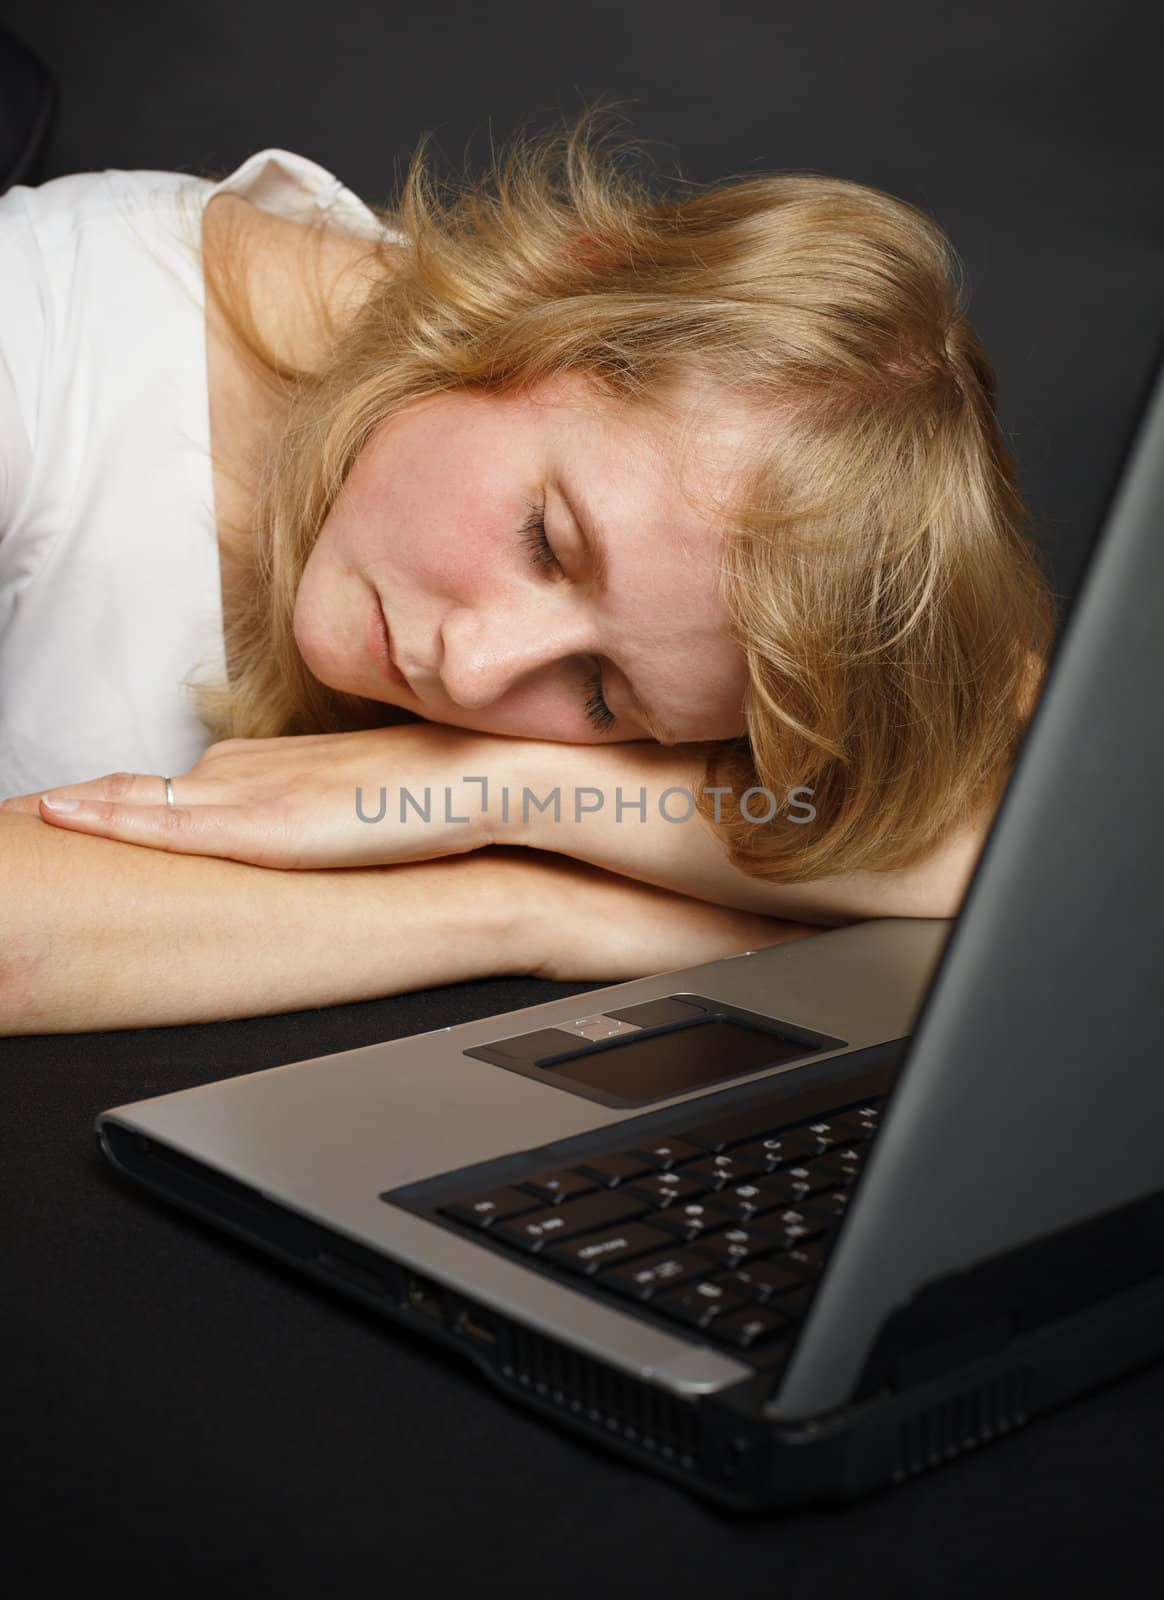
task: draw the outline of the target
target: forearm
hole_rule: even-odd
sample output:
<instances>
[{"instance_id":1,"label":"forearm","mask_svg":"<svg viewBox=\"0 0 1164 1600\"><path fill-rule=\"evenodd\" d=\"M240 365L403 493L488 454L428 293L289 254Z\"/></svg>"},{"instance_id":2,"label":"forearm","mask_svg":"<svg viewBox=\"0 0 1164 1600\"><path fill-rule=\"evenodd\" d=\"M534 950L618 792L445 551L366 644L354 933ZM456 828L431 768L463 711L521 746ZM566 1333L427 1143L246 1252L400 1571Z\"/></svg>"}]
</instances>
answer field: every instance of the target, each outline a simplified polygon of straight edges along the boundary
<instances>
[{"instance_id":1,"label":"forearm","mask_svg":"<svg viewBox=\"0 0 1164 1600\"><path fill-rule=\"evenodd\" d=\"M712 826L697 814L673 822L661 814L659 799L669 787L681 790L664 803L669 817L683 818L704 776L703 753L670 749L648 742L593 746L528 742L515 747L510 762L510 823L497 829L494 837L570 856L655 885L724 906L821 925L835 925L882 916L952 917L956 914L986 834L985 820L953 836L922 865L896 872L865 872L795 884L767 884L734 868ZM560 815L521 803L523 786L543 800L558 786L561 793ZM599 806L587 789L602 793ZM499 810L500 800L492 798L490 811ZM646 804L637 805L644 789Z\"/></svg>"},{"instance_id":2,"label":"forearm","mask_svg":"<svg viewBox=\"0 0 1164 1600\"><path fill-rule=\"evenodd\" d=\"M0 903L4 908L0 971L0 1035L56 1033L205 1022L336 1004L525 969L525 956L515 951L510 866L492 852L389 867L309 871L274 870L216 858L173 854L54 828L33 816L0 813Z\"/></svg>"}]
</instances>

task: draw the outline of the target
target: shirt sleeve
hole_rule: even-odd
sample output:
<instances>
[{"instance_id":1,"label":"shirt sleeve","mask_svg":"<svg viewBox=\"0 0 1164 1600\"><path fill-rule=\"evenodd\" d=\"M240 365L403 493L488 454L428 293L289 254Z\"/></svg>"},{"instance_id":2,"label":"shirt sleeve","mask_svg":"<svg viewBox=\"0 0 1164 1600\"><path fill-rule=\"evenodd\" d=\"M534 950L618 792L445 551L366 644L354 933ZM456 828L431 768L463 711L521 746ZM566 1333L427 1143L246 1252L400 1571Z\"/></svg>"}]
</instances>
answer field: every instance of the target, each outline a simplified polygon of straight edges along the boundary
<instances>
[{"instance_id":1,"label":"shirt sleeve","mask_svg":"<svg viewBox=\"0 0 1164 1600\"><path fill-rule=\"evenodd\" d=\"M0 344L0 562L3 558L5 535L11 526L26 490L32 462L32 448L14 380L2 346Z\"/></svg>"},{"instance_id":2,"label":"shirt sleeve","mask_svg":"<svg viewBox=\"0 0 1164 1600\"><path fill-rule=\"evenodd\" d=\"M30 483L43 367L46 355L48 283L39 247L18 186L0 196L0 576L4 571L6 538L19 515Z\"/></svg>"}]
</instances>

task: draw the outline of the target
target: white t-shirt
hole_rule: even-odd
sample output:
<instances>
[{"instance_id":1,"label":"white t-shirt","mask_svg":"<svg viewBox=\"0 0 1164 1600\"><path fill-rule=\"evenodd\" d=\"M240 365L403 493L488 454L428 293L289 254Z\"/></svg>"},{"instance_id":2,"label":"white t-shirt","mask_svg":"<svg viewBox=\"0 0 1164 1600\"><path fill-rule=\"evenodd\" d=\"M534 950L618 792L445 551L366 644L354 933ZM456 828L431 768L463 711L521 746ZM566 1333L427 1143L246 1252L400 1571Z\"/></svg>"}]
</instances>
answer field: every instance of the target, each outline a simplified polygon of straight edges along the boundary
<instances>
[{"instance_id":1,"label":"white t-shirt","mask_svg":"<svg viewBox=\"0 0 1164 1600\"><path fill-rule=\"evenodd\" d=\"M305 219L326 210L341 229L373 238L381 227L366 205L323 166L283 149L256 152L222 182L170 172L109 170L60 177L38 186L15 186L0 196L0 798L89 779L117 770L172 775L188 770L212 741L194 709L189 682L225 675L221 589L210 446L202 260L182 239L200 239L201 214L212 195L228 189L281 216Z\"/></svg>"}]
</instances>

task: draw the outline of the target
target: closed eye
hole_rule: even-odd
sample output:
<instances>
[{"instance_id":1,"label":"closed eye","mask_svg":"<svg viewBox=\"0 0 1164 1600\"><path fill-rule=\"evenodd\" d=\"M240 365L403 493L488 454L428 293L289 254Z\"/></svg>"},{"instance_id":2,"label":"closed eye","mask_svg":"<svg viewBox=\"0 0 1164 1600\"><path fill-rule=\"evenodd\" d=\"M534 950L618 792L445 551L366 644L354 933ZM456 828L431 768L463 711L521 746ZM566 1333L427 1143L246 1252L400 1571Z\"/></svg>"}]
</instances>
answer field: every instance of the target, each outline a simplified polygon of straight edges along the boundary
<instances>
[{"instance_id":1,"label":"closed eye","mask_svg":"<svg viewBox=\"0 0 1164 1600\"><path fill-rule=\"evenodd\" d=\"M528 507L529 514L521 526L523 541L531 564L539 568L560 568L557 558L548 540L544 522L545 505L540 506L530 503Z\"/></svg>"},{"instance_id":2,"label":"closed eye","mask_svg":"<svg viewBox=\"0 0 1164 1600\"><path fill-rule=\"evenodd\" d=\"M542 504L528 503L528 516L519 530L530 563L538 572L561 570L560 564L548 540L544 523L545 505L543 500ZM603 694L600 668L596 665L592 675L585 684L587 695L583 712L596 731L606 733L615 725L616 718L607 705Z\"/></svg>"}]
</instances>

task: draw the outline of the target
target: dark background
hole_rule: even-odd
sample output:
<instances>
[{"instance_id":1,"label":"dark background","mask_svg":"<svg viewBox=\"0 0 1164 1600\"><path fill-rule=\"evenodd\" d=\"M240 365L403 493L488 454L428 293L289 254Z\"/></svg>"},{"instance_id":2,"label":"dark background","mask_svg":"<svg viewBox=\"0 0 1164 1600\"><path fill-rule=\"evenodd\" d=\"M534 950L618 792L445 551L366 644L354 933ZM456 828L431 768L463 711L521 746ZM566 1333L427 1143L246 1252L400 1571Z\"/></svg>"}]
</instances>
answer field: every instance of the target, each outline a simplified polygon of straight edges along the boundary
<instances>
[{"instance_id":1,"label":"dark background","mask_svg":"<svg viewBox=\"0 0 1164 1600\"><path fill-rule=\"evenodd\" d=\"M90 1137L97 1110L175 1089L539 1002L586 987L521 981L475 984L277 1018L177 1029L0 1041L4 1271L0 1343L4 1556L48 1589L101 1576L172 1594L211 1584L224 1595L307 1592L591 1596L597 1593L942 1596L1158 1594L1164 1471L1164 1370L1140 1374L990 1449L851 1509L743 1523L507 1404L448 1356L131 1191L103 1166ZM1000 411L1058 594L1073 595L1164 329L1164 132L1155 3L866 3L854 0L709 6L657 0L404 6L344 0L314 6L210 0L194 5L0 0L0 18L47 62L61 86L60 113L35 181L108 166L224 173L264 146L284 146L322 163L368 201L387 201L422 130L447 174L484 164L491 137L559 121L599 98L622 100L627 133L647 141L659 176L707 180L766 170L814 170L874 184L925 208L946 228L968 271L971 314L1001 375Z\"/></svg>"}]
</instances>

